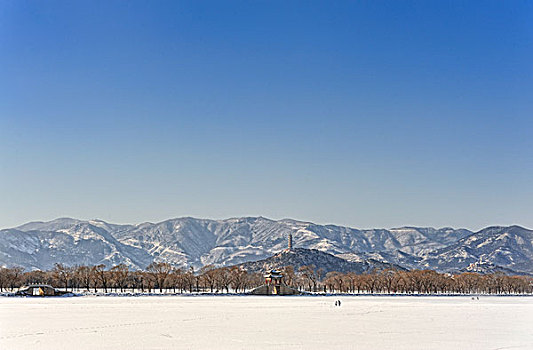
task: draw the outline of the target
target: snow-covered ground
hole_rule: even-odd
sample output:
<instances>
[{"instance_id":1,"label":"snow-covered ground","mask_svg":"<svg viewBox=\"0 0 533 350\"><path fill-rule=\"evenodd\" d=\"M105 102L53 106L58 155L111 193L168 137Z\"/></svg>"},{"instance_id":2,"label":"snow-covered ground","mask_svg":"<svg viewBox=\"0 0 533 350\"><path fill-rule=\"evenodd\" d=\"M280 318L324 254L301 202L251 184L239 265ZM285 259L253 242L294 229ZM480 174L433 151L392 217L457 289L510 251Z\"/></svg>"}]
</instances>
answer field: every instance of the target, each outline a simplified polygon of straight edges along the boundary
<instances>
[{"instance_id":1,"label":"snow-covered ground","mask_svg":"<svg viewBox=\"0 0 533 350\"><path fill-rule=\"evenodd\" d=\"M0 349L186 349L502 349L533 349L533 297L494 297L482 296L478 301L467 297L308 297L192 296L186 297L156 296L146 297L2 298L0 298ZM343 302L340 308L333 305L338 298Z\"/></svg>"}]
</instances>

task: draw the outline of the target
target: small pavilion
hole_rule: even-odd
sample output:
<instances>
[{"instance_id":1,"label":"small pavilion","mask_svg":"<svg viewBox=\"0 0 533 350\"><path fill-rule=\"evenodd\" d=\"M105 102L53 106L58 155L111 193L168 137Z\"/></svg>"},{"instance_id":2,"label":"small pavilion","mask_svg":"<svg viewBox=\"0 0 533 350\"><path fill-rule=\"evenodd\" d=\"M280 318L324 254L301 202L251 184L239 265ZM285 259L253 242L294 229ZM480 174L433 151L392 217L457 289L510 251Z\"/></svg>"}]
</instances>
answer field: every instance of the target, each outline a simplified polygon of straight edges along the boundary
<instances>
[{"instance_id":1,"label":"small pavilion","mask_svg":"<svg viewBox=\"0 0 533 350\"><path fill-rule=\"evenodd\" d=\"M270 295L271 294L281 294L281 290L283 275L280 271L276 270L270 270L264 275L265 279L265 284L271 291Z\"/></svg>"},{"instance_id":2,"label":"small pavilion","mask_svg":"<svg viewBox=\"0 0 533 350\"><path fill-rule=\"evenodd\" d=\"M283 275L280 271L276 270L270 270L264 275L265 279L265 284L251 291L250 294L257 295L292 295L301 294L301 292L288 286L283 283Z\"/></svg>"}]
</instances>

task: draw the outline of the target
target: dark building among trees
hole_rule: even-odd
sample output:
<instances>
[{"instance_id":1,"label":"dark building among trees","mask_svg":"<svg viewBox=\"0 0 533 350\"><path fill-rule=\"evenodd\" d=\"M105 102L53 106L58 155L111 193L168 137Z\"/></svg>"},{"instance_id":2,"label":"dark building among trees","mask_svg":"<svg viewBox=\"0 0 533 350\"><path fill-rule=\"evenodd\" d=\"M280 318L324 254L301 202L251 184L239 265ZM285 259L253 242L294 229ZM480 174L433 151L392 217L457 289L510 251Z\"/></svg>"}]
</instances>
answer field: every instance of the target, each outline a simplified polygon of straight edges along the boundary
<instances>
[{"instance_id":1,"label":"dark building among trees","mask_svg":"<svg viewBox=\"0 0 533 350\"><path fill-rule=\"evenodd\" d=\"M264 275L265 279L265 284L251 291L250 294L257 295L293 295L300 294L301 292L288 286L283 283L283 279L284 275L279 271L275 270L271 270Z\"/></svg>"},{"instance_id":2,"label":"dark building among trees","mask_svg":"<svg viewBox=\"0 0 533 350\"><path fill-rule=\"evenodd\" d=\"M58 290L49 285L29 285L31 286L24 287L17 291L16 295L27 296L38 296L42 297L47 296L57 296L64 295L66 292Z\"/></svg>"}]
</instances>

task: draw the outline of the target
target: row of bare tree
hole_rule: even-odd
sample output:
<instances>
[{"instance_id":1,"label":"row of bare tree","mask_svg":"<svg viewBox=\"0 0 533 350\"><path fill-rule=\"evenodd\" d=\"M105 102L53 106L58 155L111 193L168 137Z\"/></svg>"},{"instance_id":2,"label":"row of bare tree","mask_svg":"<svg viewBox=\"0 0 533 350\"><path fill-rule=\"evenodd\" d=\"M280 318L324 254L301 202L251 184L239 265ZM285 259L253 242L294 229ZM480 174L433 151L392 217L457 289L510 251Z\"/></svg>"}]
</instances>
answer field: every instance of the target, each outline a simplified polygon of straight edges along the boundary
<instances>
[{"instance_id":1,"label":"row of bare tree","mask_svg":"<svg viewBox=\"0 0 533 350\"><path fill-rule=\"evenodd\" d=\"M323 282L324 288L331 292L350 293L408 293L431 294L516 294L533 294L533 278L525 276L509 276L502 274L482 274L467 272L455 275L449 274L444 274L431 270L417 270L405 271L386 270L367 274L341 273L333 272L327 274Z\"/></svg>"},{"instance_id":2,"label":"row of bare tree","mask_svg":"<svg viewBox=\"0 0 533 350\"><path fill-rule=\"evenodd\" d=\"M145 270L131 271L126 265L120 264L108 269L103 265L69 267L57 263L52 270L46 271L39 270L26 272L21 268L0 268L0 291L13 290L23 285L38 284L48 284L68 290L77 290L113 292L156 292L163 293L174 292L208 292L215 293L244 292L263 284L264 280L261 273L250 273L236 266L219 268L207 266L195 272L193 268L185 270L172 267L169 263L151 263ZM428 294L451 293L469 294L474 293L497 294L520 294L533 293L533 278L525 276L509 276L501 274L489 274L483 275L468 272L454 275L438 273L431 270L418 270L406 271L386 270L363 274L332 272L324 274L322 270L310 265L296 270L291 266L283 267L284 283L300 290L314 292L347 293L411 293Z\"/></svg>"},{"instance_id":3,"label":"row of bare tree","mask_svg":"<svg viewBox=\"0 0 533 350\"><path fill-rule=\"evenodd\" d=\"M215 268L209 265L196 272L192 268L185 270L178 268L173 268L169 263L151 263L145 270L131 271L126 265L120 264L107 269L105 265L87 266L83 265L71 267L60 264L56 264L53 269L46 271L37 270L26 272L21 267L7 268L0 268L0 291L13 290L25 285L38 284L48 284L69 291L79 290L113 292L130 292L135 291L152 293L153 292L214 292L243 292L261 284L263 279L261 274L247 272L237 267Z\"/></svg>"}]
</instances>

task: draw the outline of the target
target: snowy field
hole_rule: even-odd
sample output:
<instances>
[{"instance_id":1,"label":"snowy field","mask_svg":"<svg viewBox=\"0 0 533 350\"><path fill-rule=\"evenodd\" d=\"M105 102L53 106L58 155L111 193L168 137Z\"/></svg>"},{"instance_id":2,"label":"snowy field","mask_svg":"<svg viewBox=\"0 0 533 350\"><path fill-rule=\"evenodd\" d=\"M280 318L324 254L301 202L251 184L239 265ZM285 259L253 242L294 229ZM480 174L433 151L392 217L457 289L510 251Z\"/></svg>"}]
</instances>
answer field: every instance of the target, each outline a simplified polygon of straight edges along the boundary
<instances>
[{"instance_id":1,"label":"snowy field","mask_svg":"<svg viewBox=\"0 0 533 350\"><path fill-rule=\"evenodd\" d=\"M159 297L140 297L0 298L0 349L114 349L359 349L533 349L533 297L480 297L479 301L466 297L289 297L219 296ZM342 302L341 307L335 307L334 303L339 298Z\"/></svg>"}]
</instances>

